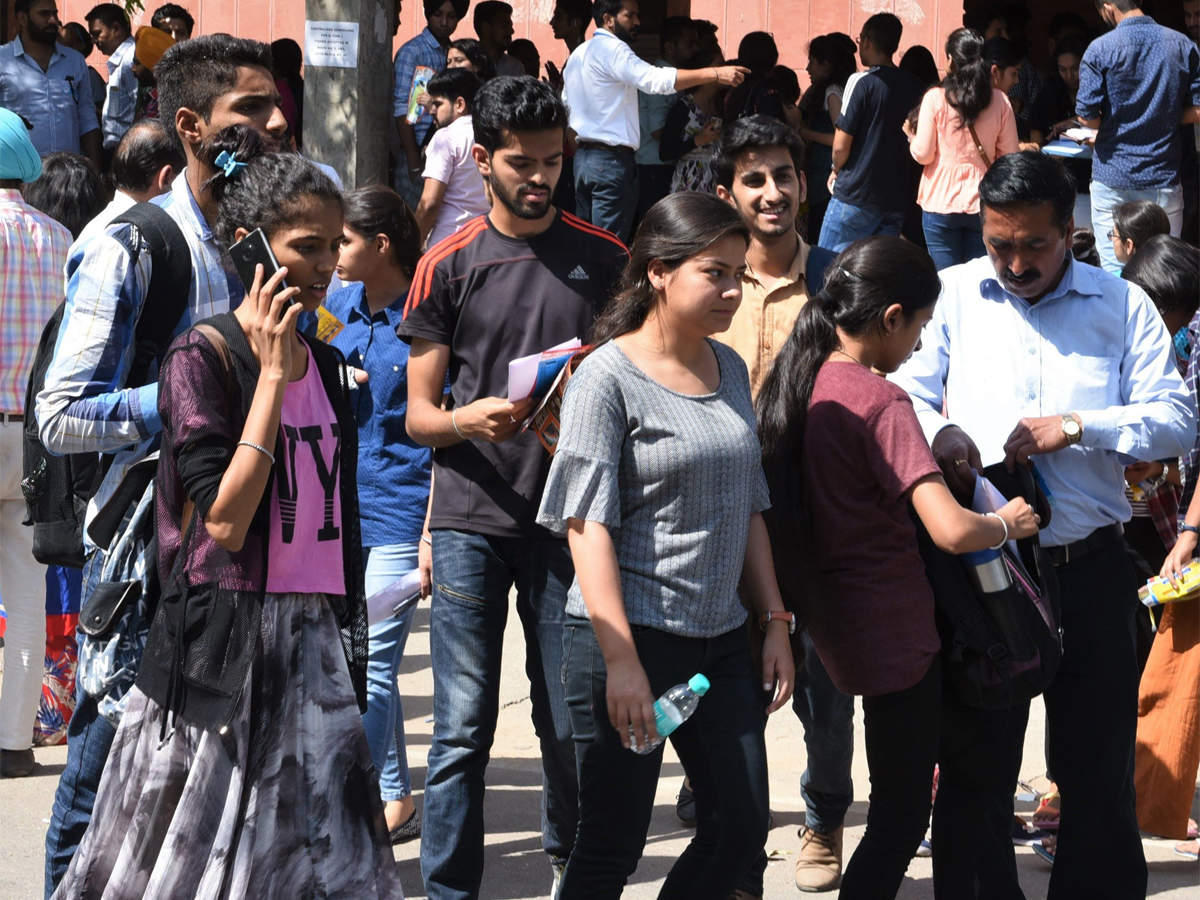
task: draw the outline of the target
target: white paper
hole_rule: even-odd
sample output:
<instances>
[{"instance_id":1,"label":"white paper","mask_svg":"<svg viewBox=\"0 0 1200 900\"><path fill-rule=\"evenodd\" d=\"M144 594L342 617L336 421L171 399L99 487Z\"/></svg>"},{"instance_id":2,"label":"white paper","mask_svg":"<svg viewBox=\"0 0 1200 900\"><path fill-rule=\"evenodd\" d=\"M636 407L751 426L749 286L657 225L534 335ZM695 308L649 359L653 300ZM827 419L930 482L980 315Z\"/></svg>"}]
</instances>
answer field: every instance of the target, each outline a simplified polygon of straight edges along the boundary
<instances>
[{"instance_id":1,"label":"white paper","mask_svg":"<svg viewBox=\"0 0 1200 900\"><path fill-rule=\"evenodd\" d=\"M419 599L421 582L419 569L414 569L366 599L368 624L372 625L402 612Z\"/></svg>"},{"instance_id":2,"label":"white paper","mask_svg":"<svg viewBox=\"0 0 1200 900\"><path fill-rule=\"evenodd\" d=\"M972 510L978 513L983 514L999 511L1008 501L990 481L979 474L976 479L975 491L972 502ZM1018 550L1015 540L1009 540L1007 546L1016 555Z\"/></svg>"},{"instance_id":3,"label":"white paper","mask_svg":"<svg viewBox=\"0 0 1200 900\"><path fill-rule=\"evenodd\" d=\"M512 402L531 396L538 381L540 365L544 355L562 351L578 349L581 345L580 338L576 337L539 353L511 360L508 367L508 399Z\"/></svg>"},{"instance_id":4,"label":"white paper","mask_svg":"<svg viewBox=\"0 0 1200 900\"><path fill-rule=\"evenodd\" d=\"M1088 140L1094 141L1098 133L1097 129L1080 126L1067 129L1062 132L1063 137L1081 143Z\"/></svg>"},{"instance_id":5,"label":"white paper","mask_svg":"<svg viewBox=\"0 0 1200 900\"><path fill-rule=\"evenodd\" d=\"M357 22L315 21L305 21L305 65L310 66L345 68L357 68L359 26Z\"/></svg>"}]
</instances>

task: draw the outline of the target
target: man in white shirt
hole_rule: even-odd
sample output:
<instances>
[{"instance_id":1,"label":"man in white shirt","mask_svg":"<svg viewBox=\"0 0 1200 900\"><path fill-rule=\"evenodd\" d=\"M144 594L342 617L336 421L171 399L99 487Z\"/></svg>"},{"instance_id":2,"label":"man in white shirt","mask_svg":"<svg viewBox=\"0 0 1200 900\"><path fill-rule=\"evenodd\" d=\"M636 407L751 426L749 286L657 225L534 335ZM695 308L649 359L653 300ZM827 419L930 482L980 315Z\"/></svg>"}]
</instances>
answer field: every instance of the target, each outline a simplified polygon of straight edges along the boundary
<instances>
[{"instance_id":1,"label":"man in white shirt","mask_svg":"<svg viewBox=\"0 0 1200 900\"><path fill-rule=\"evenodd\" d=\"M91 8L86 17L87 25L96 47L108 56L107 65L109 73L101 121L102 143L107 161L134 120L138 90L138 80L133 71L135 47L128 16L120 6L114 3L103 3Z\"/></svg>"},{"instance_id":2,"label":"man in white shirt","mask_svg":"<svg viewBox=\"0 0 1200 900\"><path fill-rule=\"evenodd\" d=\"M564 70L563 99L568 108L570 129L576 134L577 146L574 162L577 215L627 241L638 197L635 154L640 142L637 93L668 94L715 82L731 87L741 83L749 71L741 66L727 66L690 70L654 66L637 57L629 45L637 33L639 22L639 0L597 0L593 5L593 17L597 27L592 38L573 50Z\"/></svg>"},{"instance_id":3,"label":"man in white shirt","mask_svg":"<svg viewBox=\"0 0 1200 900\"><path fill-rule=\"evenodd\" d=\"M447 68L433 77L426 88L433 114L438 126L426 150L423 192L415 214L421 236L427 239L426 246L431 247L455 232L473 218L488 212L490 205L472 151L475 142L471 110L480 83L473 73L463 68Z\"/></svg>"}]
</instances>

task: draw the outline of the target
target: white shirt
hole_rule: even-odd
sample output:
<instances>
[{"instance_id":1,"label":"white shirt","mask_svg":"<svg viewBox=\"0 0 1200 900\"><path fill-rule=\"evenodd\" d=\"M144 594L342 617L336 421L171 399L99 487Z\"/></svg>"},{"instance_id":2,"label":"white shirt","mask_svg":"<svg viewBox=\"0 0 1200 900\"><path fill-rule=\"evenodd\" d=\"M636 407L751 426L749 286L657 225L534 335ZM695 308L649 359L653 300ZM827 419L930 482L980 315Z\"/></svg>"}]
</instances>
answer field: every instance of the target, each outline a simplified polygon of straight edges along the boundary
<instances>
[{"instance_id":1,"label":"white shirt","mask_svg":"<svg viewBox=\"0 0 1200 900\"><path fill-rule=\"evenodd\" d=\"M928 441L949 424L959 425L976 443L984 466L1003 460L1005 439L1021 418L1077 413L1084 428L1080 443L1032 458L1053 496L1054 516L1040 537L1044 546L1058 546L1082 539L1097 528L1130 519L1122 469L1133 461L1172 458L1187 452L1196 438L1196 415L1174 361L1171 338L1143 289L1092 266L1071 260L1059 284L1034 305L1007 292L999 283L991 260L986 256L941 271L942 294L922 335L921 345L890 379L908 392Z\"/></svg>"},{"instance_id":2,"label":"white shirt","mask_svg":"<svg viewBox=\"0 0 1200 900\"><path fill-rule=\"evenodd\" d=\"M637 93L656 94L674 94L677 69L673 67L656 67L639 58L628 44L604 28L597 28L592 38L576 48L567 61L564 73L563 99L568 109L570 126L580 141L592 141L636 150L640 144Z\"/></svg>"},{"instance_id":3,"label":"white shirt","mask_svg":"<svg viewBox=\"0 0 1200 900\"><path fill-rule=\"evenodd\" d=\"M426 165L422 177L442 182L446 188L426 246L431 247L460 228L469 221L488 212L489 206L482 178L472 155L474 134L471 115L463 115L449 125L436 131L426 149Z\"/></svg>"}]
</instances>

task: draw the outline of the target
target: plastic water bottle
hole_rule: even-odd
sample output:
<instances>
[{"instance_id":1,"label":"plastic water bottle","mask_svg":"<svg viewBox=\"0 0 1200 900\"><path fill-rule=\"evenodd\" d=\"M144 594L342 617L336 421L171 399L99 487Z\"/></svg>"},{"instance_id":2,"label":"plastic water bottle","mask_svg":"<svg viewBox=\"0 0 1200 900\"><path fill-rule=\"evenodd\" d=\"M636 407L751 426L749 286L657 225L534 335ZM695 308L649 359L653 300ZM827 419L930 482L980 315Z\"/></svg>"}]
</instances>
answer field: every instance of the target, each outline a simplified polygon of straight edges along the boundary
<instances>
[{"instance_id":1,"label":"plastic water bottle","mask_svg":"<svg viewBox=\"0 0 1200 900\"><path fill-rule=\"evenodd\" d=\"M639 747L631 734L630 747L634 752L644 755L652 752L675 730L695 712L700 698L709 690L710 682L703 674L696 674L685 684L679 684L667 690L654 704L657 731L660 738L643 747Z\"/></svg>"}]
</instances>

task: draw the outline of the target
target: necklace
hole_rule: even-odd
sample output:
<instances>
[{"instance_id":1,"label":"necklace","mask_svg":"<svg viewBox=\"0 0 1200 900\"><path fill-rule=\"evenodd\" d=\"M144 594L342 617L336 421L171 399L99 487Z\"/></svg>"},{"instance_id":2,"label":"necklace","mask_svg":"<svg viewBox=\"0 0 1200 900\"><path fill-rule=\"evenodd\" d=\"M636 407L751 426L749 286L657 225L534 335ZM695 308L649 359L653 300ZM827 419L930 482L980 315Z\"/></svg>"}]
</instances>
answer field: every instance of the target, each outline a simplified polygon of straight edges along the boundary
<instances>
[{"instance_id":1,"label":"necklace","mask_svg":"<svg viewBox=\"0 0 1200 900\"><path fill-rule=\"evenodd\" d=\"M868 368L862 361L846 352L840 348L833 351L842 355L854 362L865 368Z\"/></svg>"}]
</instances>

